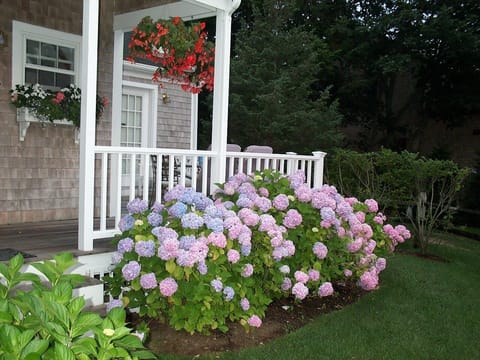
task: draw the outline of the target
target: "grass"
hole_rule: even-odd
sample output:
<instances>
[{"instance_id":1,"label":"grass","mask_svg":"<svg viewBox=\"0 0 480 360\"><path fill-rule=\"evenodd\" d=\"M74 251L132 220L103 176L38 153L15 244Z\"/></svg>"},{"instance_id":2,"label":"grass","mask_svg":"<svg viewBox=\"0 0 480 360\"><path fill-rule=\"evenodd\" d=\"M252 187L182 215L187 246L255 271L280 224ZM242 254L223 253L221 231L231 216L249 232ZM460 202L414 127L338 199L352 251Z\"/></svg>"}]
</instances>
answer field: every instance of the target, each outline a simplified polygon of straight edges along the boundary
<instances>
[{"instance_id":1,"label":"grass","mask_svg":"<svg viewBox=\"0 0 480 360\"><path fill-rule=\"evenodd\" d=\"M429 252L445 258L448 262L440 262L405 254L399 253L388 259L388 266L381 276L381 285L379 289L364 296L358 302L339 311L321 316L313 322L299 330L260 347L245 350L238 353L227 353L215 358L226 359L273 359L277 360L342 359L480 359L480 313L479 309L480 289L480 242L448 234L442 234L437 236L441 241L430 246ZM178 357L165 357L165 359L181 359Z\"/></svg>"}]
</instances>

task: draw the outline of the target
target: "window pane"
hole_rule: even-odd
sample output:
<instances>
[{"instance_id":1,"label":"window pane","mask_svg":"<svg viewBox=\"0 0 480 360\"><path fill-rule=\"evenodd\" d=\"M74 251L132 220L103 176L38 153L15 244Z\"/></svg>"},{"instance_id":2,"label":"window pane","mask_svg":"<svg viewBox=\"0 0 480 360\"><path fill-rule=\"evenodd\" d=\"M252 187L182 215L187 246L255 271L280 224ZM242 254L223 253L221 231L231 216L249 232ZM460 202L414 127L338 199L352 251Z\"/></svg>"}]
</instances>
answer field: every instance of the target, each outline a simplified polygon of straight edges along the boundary
<instances>
[{"instance_id":1,"label":"window pane","mask_svg":"<svg viewBox=\"0 0 480 360\"><path fill-rule=\"evenodd\" d=\"M135 113L135 124L133 124L137 127L141 127L141 113L137 113L139 112Z\"/></svg>"},{"instance_id":2,"label":"window pane","mask_svg":"<svg viewBox=\"0 0 480 360\"><path fill-rule=\"evenodd\" d=\"M61 46L59 46L58 51L58 59L60 60L64 60L65 62L72 63L74 62L74 49Z\"/></svg>"},{"instance_id":3,"label":"window pane","mask_svg":"<svg viewBox=\"0 0 480 360\"><path fill-rule=\"evenodd\" d=\"M26 49L27 54L32 55L39 55L39 43L40 42L27 39L26 43L27 45L27 51Z\"/></svg>"},{"instance_id":4,"label":"window pane","mask_svg":"<svg viewBox=\"0 0 480 360\"><path fill-rule=\"evenodd\" d=\"M51 44L45 43L41 43L41 54L43 57L47 57L55 59L57 59L57 46Z\"/></svg>"},{"instance_id":5,"label":"window pane","mask_svg":"<svg viewBox=\"0 0 480 360\"><path fill-rule=\"evenodd\" d=\"M141 111L142 109L142 97L138 96L136 98L136 109L137 111Z\"/></svg>"},{"instance_id":6,"label":"window pane","mask_svg":"<svg viewBox=\"0 0 480 360\"><path fill-rule=\"evenodd\" d=\"M133 110L135 109L135 97L133 96L129 96L129 98L128 109Z\"/></svg>"},{"instance_id":7,"label":"window pane","mask_svg":"<svg viewBox=\"0 0 480 360\"><path fill-rule=\"evenodd\" d=\"M141 130L139 129L135 129L135 141L136 145L140 145L141 143Z\"/></svg>"},{"instance_id":8,"label":"window pane","mask_svg":"<svg viewBox=\"0 0 480 360\"><path fill-rule=\"evenodd\" d=\"M73 70L73 65L74 64L70 63L59 61L58 64L58 68L60 69L69 70Z\"/></svg>"},{"instance_id":9,"label":"window pane","mask_svg":"<svg viewBox=\"0 0 480 360\"><path fill-rule=\"evenodd\" d=\"M127 139L127 129L123 127L121 129L121 141L123 146Z\"/></svg>"},{"instance_id":10,"label":"window pane","mask_svg":"<svg viewBox=\"0 0 480 360\"><path fill-rule=\"evenodd\" d=\"M134 118L135 114L131 112L129 112L128 115L128 123L127 121L128 126L133 126L134 124Z\"/></svg>"},{"instance_id":11,"label":"window pane","mask_svg":"<svg viewBox=\"0 0 480 360\"><path fill-rule=\"evenodd\" d=\"M49 72L40 70L38 72L38 83L42 85L53 87L55 86L54 74L53 72Z\"/></svg>"},{"instance_id":12,"label":"window pane","mask_svg":"<svg viewBox=\"0 0 480 360\"><path fill-rule=\"evenodd\" d=\"M38 82L37 74L38 76L38 71L34 69L26 68L25 71L25 83L28 84L34 84Z\"/></svg>"},{"instance_id":13,"label":"window pane","mask_svg":"<svg viewBox=\"0 0 480 360\"><path fill-rule=\"evenodd\" d=\"M128 135L127 139L129 143L133 143L134 141L134 134L133 129L128 129Z\"/></svg>"},{"instance_id":14,"label":"window pane","mask_svg":"<svg viewBox=\"0 0 480 360\"><path fill-rule=\"evenodd\" d=\"M56 86L60 88L64 88L67 87L74 82L74 79L72 75L62 74L58 74L57 72L56 77Z\"/></svg>"},{"instance_id":15,"label":"window pane","mask_svg":"<svg viewBox=\"0 0 480 360\"><path fill-rule=\"evenodd\" d=\"M25 61L29 64L38 64L39 59L37 58L39 57L35 56L27 55L27 60Z\"/></svg>"},{"instance_id":16,"label":"window pane","mask_svg":"<svg viewBox=\"0 0 480 360\"><path fill-rule=\"evenodd\" d=\"M122 95L122 108L123 110L127 109L127 104L128 96L126 95Z\"/></svg>"},{"instance_id":17,"label":"window pane","mask_svg":"<svg viewBox=\"0 0 480 360\"><path fill-rule=\"evenodd\" d=\"M51 67L56 67L56 62L55 60L42 58L41 61L41 65Z\"/></svg>"},{"instance_id":18,"label":"window pane","mask_svg":"<svg viewBox=\"0 0 480 360\"><path fill-rule=\"evenodd\" d=\"M127 115L125 111L122 111L121 120L121 125L126 125L127 123Z\"/></svg>"}]
</instances>

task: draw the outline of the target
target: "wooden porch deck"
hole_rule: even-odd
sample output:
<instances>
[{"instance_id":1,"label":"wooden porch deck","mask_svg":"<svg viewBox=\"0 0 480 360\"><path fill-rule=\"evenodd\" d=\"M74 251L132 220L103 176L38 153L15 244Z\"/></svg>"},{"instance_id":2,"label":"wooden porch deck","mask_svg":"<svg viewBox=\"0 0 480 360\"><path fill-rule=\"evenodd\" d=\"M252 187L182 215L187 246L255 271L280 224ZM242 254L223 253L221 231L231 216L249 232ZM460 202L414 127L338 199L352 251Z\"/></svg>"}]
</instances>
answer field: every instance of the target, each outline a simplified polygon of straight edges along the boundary
<instances>
[{"instance_id":1,"label":"wooden porch deck","mask_svg":"<svg viewBox=\"0 0 480 360\"><path fill-rule=\"evenodd\" d=\"M57 253L67 251L71 252L76 256L93 254L112 251L114 250L111 238L94 240L94 251L78 251L78 220L74 220L68 220L27 223L0 225L0 250L9 248L33 255L34 257L24 259L27 261L36 261L50 258Z\"/></svg>"}]
</instances>

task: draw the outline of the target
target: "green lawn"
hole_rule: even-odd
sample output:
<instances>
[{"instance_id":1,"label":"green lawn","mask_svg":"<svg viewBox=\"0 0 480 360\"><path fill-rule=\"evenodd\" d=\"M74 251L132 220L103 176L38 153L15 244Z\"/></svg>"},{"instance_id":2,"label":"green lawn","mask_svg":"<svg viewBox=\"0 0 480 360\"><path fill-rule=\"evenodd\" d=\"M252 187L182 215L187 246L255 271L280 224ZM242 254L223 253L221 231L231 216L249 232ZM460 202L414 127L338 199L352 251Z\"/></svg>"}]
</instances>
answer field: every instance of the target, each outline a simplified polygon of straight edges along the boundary
<instances>
[{"instance_id":1,"label":"green lawn","mask_svg":"<svg viewBox=\"0 0 480 360\"><path fill-rule=\"evenodd\" d=\"M439 262L399 253L389 259L387 269L382 273L380 289L364 296L358 302L339 311L321 316L316 320L303 328L263 346L245 350L239 353L225 353L220 359L273 359L277 360L312 359L480 359L480 242L451 235L438 235L443 243L431 245L430 252L445 258L449 262ZM166 357L171 360L179 357Z\"/></svg>"}]
</instances>

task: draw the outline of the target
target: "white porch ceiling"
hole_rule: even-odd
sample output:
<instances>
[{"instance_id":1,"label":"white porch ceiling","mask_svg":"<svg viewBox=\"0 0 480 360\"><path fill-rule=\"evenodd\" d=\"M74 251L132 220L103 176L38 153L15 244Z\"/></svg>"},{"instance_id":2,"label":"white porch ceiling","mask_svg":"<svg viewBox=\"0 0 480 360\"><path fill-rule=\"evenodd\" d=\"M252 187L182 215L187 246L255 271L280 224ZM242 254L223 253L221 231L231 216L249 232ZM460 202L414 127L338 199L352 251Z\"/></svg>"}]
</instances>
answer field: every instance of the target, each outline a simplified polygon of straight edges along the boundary
<instances>
[{"instance_id":1,"label":"white porch ceiling","mask_svg":"<svg viewBox=\"0 0 480 360\"><path fill-rule=\"evenodd\" d=\"M172 17L178 16L187 21L216 16L217 9L225 10L232 6L232 0L184 0L176 2L161 5L150 8L134 11L117 15L114 18L114 22L113 26L114 30L123 30L128 31L135 27L143 17L150 16L155 20L160 19L168 19Z\"/></svg>"}]
</instances>

